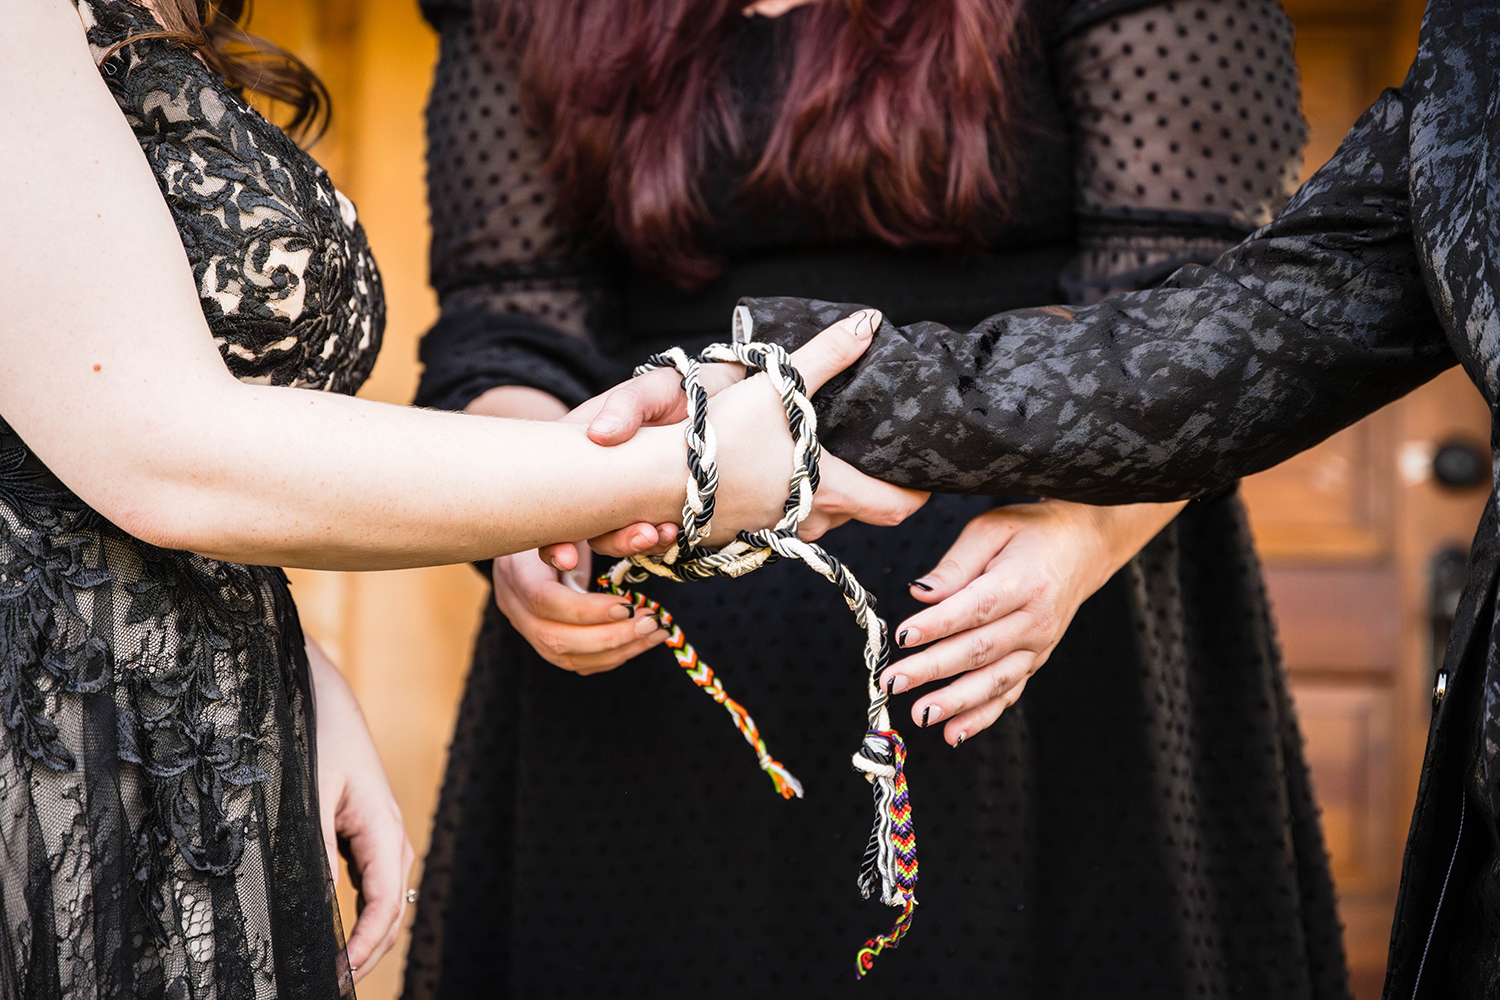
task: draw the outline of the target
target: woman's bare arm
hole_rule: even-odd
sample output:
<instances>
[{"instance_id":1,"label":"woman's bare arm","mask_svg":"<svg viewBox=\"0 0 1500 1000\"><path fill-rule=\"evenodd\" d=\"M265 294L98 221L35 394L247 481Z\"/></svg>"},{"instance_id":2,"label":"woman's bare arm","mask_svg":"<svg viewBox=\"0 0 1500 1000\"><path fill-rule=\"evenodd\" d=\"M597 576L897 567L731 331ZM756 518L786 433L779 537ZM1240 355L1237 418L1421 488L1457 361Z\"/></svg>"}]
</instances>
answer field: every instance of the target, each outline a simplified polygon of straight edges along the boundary
<instances>
[{"instance_id":1,"label":"woman's bare arm","mask_svg":"<svg viewBox=\"0 0 1500 1000\"><path fill-rule=\"evenodd\" d=\"M633 521L668 522L679 514L686 469L679 430L651 428L626 447L598 448L576 424L491 419L402 408L320 392L242 384L228 373L214 346L175 226L135 138L98 75L75 10L66 0L33 0L11 5L0 51L0 198L0 414L64 483L103 515L146 541L236 561L351 569L389 568L475 559L599 533ZM785 463L768 444L784 437L779 404L764 387L714 403L744 429L767 417L767 434L727 434L721 442L723 524L773 522L785 492ZM850 336L826 358L865 348Z\"/></svg>"}]
</instances>

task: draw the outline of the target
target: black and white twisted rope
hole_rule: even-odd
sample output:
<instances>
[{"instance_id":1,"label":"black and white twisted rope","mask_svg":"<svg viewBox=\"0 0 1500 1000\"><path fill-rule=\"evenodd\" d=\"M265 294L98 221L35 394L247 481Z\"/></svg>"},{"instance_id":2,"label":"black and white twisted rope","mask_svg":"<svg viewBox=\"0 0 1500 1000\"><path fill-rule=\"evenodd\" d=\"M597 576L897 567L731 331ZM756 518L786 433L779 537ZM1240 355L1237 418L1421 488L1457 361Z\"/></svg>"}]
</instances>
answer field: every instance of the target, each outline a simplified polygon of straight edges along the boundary
<instances>
[{"instance_id":1,"label":"black and white twisted rope","mask_svg":"<svg viewBox=\"0 0 1500 1000\"><path fill-rule=\"evenodd\" d=\"M635 369L636 376L660 368L673 368L681 375L687 401L686 439L689 471L681 537L662 555L641 554L618 562L601 581L620 594L626 582L639 583L652 574L677 581L741 576L782 557L801 561L837 586L867 637L863 655L867 678L868 728L851 763L872 784L876 814L870 844L857 885L866 897L878 893L883 902L903 909L891 933L873 938L858 952L857 973L862 976L882 949L897 945L911 922L917 873L915 840L904 774L905 747L891 724L886 694L879 680L890 658L886 624L876 613L874 599L840 561L817 544L798 538L798 528L811 511L818 478L817 420L802 378L783 349L771 343L712 344L694 359L677 347L653 356ZM788 496L782 519L772 528L743 532L720 549L707 548L718 484L716 438L707 417L708 397L700 378L701 363L743 363L749 375L764 373L780 395L794 444ZM761 747L762 767L771 758Z\"/></svg>"}]
</instances>

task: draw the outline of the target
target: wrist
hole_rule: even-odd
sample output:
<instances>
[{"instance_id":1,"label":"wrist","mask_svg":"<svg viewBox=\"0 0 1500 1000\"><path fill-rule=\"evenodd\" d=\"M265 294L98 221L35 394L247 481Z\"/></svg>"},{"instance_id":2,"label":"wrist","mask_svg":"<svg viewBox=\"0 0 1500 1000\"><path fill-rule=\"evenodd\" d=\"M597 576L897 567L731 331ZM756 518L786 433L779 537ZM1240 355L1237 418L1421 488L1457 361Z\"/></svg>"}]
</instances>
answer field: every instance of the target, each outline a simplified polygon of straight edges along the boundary
<instances>
[{"instance_id":1,"label":"wrist","mask_svg":"<svg viewBox=\"0 0 1500 1000\"><path fill-rule=\"evenodd\" d=\"M687 467L683 426L679 424L665 427L642 427L629 442L599 450L612 455L619 469L622 496L637 498L620 523L680 523L686 497Z\"/></svg>"}]
</instances>

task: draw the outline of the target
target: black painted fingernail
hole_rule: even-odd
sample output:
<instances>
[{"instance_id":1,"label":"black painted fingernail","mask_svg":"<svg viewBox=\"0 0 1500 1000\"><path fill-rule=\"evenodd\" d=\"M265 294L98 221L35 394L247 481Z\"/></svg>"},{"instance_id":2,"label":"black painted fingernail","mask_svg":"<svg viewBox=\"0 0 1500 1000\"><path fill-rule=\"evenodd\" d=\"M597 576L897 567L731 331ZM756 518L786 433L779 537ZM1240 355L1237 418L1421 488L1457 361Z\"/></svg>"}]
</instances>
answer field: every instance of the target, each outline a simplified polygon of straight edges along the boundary
<instances>
[{"instance_id":1,"label":"black painted fingernail","mask_svg":"<svg viewBox=\"0 0 1500 1000\"><path fill-rule=\"evenodd\" d=\"M931 706L924 707L921 725L925 728L928 724L928 717L931 710Z\"/></svg>"},{"instance_id":2,"label":"black painted fingernail","mask_svg":"<svg viewBox=\"0 0 1500 1000\"><path fill-rule=\"evenodd\" d=\"M894 675L888 679L886 687L887 691L887 696L890 697L894 695L893 685L894 687Z\"/></svg>"},{"instance_id":3,"label":"black painted fingernail","mask_svg":"<svg viewBox=\"0 0 1500 1000\"><path fill-rule=\"evenodd\" d=\"M932 592L933 587L918 580L916 581L912 581L909 585L910 587L914 587L924 592Z\"/></svg>"},{"instance_id":4,"label":"black painted fingernail","mask_svg":"<svg viewBox=\"0 0 1500 1000\"><path fill-rule=\"evenodd\" d=\"M636 609L635 609L634 605L627 602L620 605L624 607L628 610L628 615L630 618L634 618Z\"/></svg>"},{"instance_id":5,"label":"black painted fingernail","mask_svg":"<svg viewBox=\"0 0 1500 1000\"><path fill-rule=\"evenodd\" d=\"M953 745L955 749L964 742L965 736L963 733L960 733L957 738Z\"/></svg>"},{"instance_id":6,"label":"black painted fingernail","mask_svg":"<svg viewBox=\"0 0 1500 1000\"><path fill-rule=\"evenodd\" d=\"M910 630L906 629L907 630L901 630L898 634L898 645L905 647L906 638Z\"/></svg>"}]
</instances>

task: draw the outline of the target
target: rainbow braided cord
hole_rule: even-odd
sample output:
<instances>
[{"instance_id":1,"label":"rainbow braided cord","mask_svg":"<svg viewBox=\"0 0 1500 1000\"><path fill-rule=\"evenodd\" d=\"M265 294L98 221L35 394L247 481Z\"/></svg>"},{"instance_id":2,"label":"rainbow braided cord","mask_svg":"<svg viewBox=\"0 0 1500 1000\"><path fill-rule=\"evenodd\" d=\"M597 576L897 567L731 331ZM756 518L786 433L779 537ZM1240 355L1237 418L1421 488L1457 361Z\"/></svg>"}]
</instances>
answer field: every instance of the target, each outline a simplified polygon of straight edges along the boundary
<instances>
[{"instance_id":1,"label":"rainbow braided cord","mask_svg":"<svg viewBox=\"0 0 1500 1000\"><path fill-rule=\"evenodd\" d=\"M889 746L893 793L887 802L882 802L880 792L876 790L877 810L880 816L867 853L865 870L861 877L861 889L867 897L873 893L879 872L880 838L882 826L892 848L889 859L895 898L885 900L903 908L891 931L868 940L856 955L856 977L860 979L872 969L875 958L887 948L897 948L911 925L916 903L914 892L918 876L915 833L904 767L906 752L903 739L893 730L872 730L867 735Z\"/></svg>"},{"instance_id":2,"label":"rainbow braided cord","mask_svg":"<svg viewBox=\"0 0 1500 1000\"><path fill-rule=\"evenodd\" d=\"M756 752L761 769L768 773L778 793L785 799L803 796L803 786L784 766L771 757L754 721L745 708L729 696L718 677L687 640L683 631L675 622L672 615L659 604L636 591L623 588L607 574L597 579L600 586L614 595L627 598L633 606L654 617L668 632L666 643L680 667L712 699L725 707L740 732Z\"/></svg>"},{"instance_id":3,"label":"rainbow braided cord","mask_svg":"<svg viewBox=\"0 0 1500 1000\"><path fill-rule=\"evenodd\" d=\"M840 561L820 546L797 537L799 524L809 514L819 479L816 417L800 375L780 346L749 342L750 315L742 306L735 312L736 344L713 344L694 359L677 347L649 358L635 373L670 367L680 373L687 400L688 478L680 538L666 553L634 555L615 564L599 581L601 587L653 615L669 632L667 644L687 676L728 711L783 798L802 797L802 786L769 753L749 713L733 700L663 607L626 586L654 575L678 582L740 576L781 558L798 560L837 586L866 639L863 654L867 685L867 730L851 765L872 785L875 817L867 856L857 882L862 893L901 910L890 933L868 940L857 954L857 974L862 979L883 949L897 946L912 924L917 876L916 844L904 767L907 751L890 720L887 695L880 680L890 655L886 624L876 612L874 599ZM701 363L738 361L752 374L762 371L781 396L793 442L793 464L784 516L774 527L742 533L718 550L706 548L718 484L715 435L707 420L707 396L699 377Z\"/></svg>"}]
</instances>

